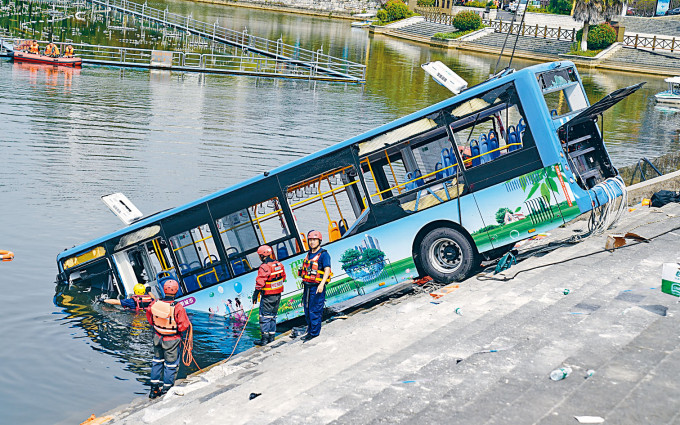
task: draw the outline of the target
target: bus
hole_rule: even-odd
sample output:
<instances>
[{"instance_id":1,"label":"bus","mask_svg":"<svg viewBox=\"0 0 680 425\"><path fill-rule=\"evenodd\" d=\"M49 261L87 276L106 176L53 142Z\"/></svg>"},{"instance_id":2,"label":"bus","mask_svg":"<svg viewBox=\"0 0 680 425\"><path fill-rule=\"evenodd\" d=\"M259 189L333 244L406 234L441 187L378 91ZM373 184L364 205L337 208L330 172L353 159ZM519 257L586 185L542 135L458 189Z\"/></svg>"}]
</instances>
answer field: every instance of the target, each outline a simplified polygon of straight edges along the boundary
<instances>
[{"instance_id":1,"label":"bus","mask_svg":"<svg viewBox=\"0 0 680 425\"><path fill-rule=\"evenodd\" d=\"M162 297L162 283L171 277L180 283L179 301L189 310L228 315L251 309L256 272L260 264L256 251L261 244L269 244L288 272L278 316L279 323L303 315L301 279L297 276L308 247L305 235L312 229L323 233L323 246L332 258L333 279L327 286L326 305L361 301L385 289L425 275L446 283L462 280L474 273L483 259L499 258L518 242L561 225L585 213L613 201L625 191L605 147L598 121L605 110L640 88L641 84L621 89L590 105L575 64L565 61L536 65L517 71L509 69L450 98L355 137L182 206L143 218L120 230L58 254L58 282L130 296L133 286L141 281Z\"/></svg>"}]
</instances>

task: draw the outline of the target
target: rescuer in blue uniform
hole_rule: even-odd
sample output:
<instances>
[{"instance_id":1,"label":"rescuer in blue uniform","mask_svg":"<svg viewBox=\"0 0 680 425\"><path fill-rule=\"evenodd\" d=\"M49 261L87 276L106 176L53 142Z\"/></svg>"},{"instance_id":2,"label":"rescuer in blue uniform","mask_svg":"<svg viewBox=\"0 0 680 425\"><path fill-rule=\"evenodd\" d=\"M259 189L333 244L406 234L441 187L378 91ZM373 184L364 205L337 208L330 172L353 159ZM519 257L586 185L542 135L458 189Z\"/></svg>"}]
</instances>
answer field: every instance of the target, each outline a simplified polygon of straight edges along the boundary
<instances>
[{"instance_id":1,"label":"rescuer in blue uniform","mask_svg":"<svg viewBox=\"0 0 680 425\"><path fill-rule=\"evenodd\" d=\"M129 298L119 300L117 299L103 299L103 302L112 305L120 305L124 308L136 311L134 312L144 311L154 300L153 296L146 294L146 286L138 282L133 288L134 294Z\"/></svg>"},{"instance_id":2,"label":"rescuer in blue uniform","mask_svg":"<svg viewBox=\"0 0 680 425\"><path fill-rule=\"evenodd\" d=\"M331 259L329 253L320 247L322 240L322 234L318 231L313 230L308 233L307 238L310 250L297 274L302 278L304 288L303 295L303 304L306 322L307 322L307 334L301 338L304 341L308 341L319 336L321 329L321 323L325 300L326 286L332 276L331 269Z\"/></svg>"}]
</instances>

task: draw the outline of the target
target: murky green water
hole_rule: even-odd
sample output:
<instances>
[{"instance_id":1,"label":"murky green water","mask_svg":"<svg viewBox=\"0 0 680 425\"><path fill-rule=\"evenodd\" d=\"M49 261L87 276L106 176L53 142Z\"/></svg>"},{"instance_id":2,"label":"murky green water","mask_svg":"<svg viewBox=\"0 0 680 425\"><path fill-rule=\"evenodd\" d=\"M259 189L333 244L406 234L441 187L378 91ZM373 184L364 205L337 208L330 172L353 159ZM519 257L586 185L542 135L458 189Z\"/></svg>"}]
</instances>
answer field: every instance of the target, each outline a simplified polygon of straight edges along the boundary
<instances>
[{"instance_id":1,"label":"murky green water","mask_svg":"<svg viewBox=\"0 0 680 425\"><path fill-rule=\"evenodd\" d=\"M87 296L68 293L53 300L57 252L122 227L98 197L121 190L146 213L182 204L446 98L447 91L435 83L419 68L426 61L442 60L474 84L485 78L495 64L496 57L439 50L380 36L369 38L366 31L352 28L345 21L172 1L169 10L184 13L192 12L194 17L263 36L314 49L322 46L332 54L368 64L366 87L349 85L96 67L71 70L0 62L0 247L16 252L16 261L0 264L0 289L4 290L0 353L4 373L0 374L0 409L3 423L78 423L94 412L102 412L145 392L151 354L150 335L141 318L91 304ZM653 94L664 89L663 78L581 70L592 102L615 89L644 80L649 82L640 92L618 104L605 117L605 133L608 147L616 165L634 163L640 156L653 156L677 150L680 134L680 112L654 107ZM202 367L227 356L241 328L219 317L196 317L196 356ZM258 331L247 331L239 349L250 347ZM530 63L517 60L516 68Z\"/></svg>"}]
</instances>

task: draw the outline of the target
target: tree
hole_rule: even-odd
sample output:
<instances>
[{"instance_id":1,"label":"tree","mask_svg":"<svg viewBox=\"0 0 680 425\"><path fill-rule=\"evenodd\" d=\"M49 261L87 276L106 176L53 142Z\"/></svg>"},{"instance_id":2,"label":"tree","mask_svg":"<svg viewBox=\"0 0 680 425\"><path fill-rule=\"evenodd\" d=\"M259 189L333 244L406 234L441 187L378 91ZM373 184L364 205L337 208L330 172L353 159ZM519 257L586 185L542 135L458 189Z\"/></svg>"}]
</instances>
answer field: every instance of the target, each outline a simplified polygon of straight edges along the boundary
<instances>
[{"instance_id":1,"label":"tree","mask_svg":"<svg viewBox=\"0 0 680 425\"><path fill-rule=\"evenodd\" d=\"M581 43L581 50L586 51L587 47L588 32L591 24L595 24L605 20L609 21L612 17L620 14L624 3L620 0L576 0L573 17L578 21L583 22L583 33Z\"/></svg>"},{"instance_id":2,"label":"tree","mask_svg":"<svg viewBox=\"0 0 680 425\"><path fill-rule=\"evenodd\" d=\"M502 207L496 212L495 216L496 220L500 226L501 225L504 224L505 220L506 213L511 213L510 209L506 207Z\"/></svg>"}]
</instances>

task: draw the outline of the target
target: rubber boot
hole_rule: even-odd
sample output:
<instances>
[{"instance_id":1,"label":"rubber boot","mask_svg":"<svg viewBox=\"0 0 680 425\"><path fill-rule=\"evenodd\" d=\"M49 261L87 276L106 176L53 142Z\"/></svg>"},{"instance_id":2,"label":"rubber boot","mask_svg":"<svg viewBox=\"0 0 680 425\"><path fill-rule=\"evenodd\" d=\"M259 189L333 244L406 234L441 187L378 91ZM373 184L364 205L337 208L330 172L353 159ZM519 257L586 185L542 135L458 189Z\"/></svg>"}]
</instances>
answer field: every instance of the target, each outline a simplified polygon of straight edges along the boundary
<instances>
[{"instance_id":1,"label":"rubber boot","mask_svg":"<svg viewBox=\"0 0 680 425\"><path fill-rule=\"evenodd\" d=\"M162 396L166 394L172 386L164 385L163 385L160 390L160 394L158 395Z\"/></svg>"},{"instance_id":2,"label":"rubber boot","mask_svg":"<svg viewBox=\"0 0 680 425\"><path fill-rule=\"evenodd\" d=\"M269 340L268 336L262 335L261 339L259 341L255 341L254 344L260 346L264 346L268 344Z\"/></svg>"},{"instance_id":3,"label":"rubber boot","mask_svg":"<svg viewBox=\"0 0 680 425\"><path fill-rule=\"evenodd\" d=\"M150 391L149 396L150 399L154 399L160 396L161 394L161 387L158 385L152 384L151 387Z\"/></svg>"},{"instance_id":4,"label":"rubber boot","mask_svg":"<svg viewBox=\"0 0 680 425\"><path fill-rule=\"evenodd\" d=\"M275 341L275 336L274 334L270 334L268 337L268 343L271 343Z\"/></svg>"}]
</instances>

